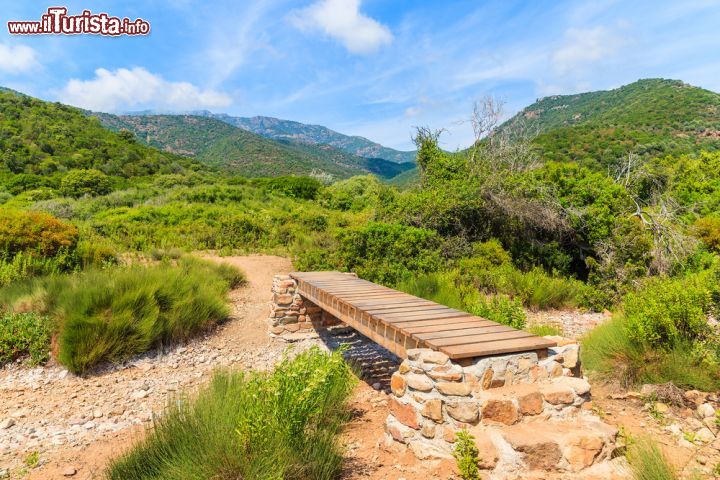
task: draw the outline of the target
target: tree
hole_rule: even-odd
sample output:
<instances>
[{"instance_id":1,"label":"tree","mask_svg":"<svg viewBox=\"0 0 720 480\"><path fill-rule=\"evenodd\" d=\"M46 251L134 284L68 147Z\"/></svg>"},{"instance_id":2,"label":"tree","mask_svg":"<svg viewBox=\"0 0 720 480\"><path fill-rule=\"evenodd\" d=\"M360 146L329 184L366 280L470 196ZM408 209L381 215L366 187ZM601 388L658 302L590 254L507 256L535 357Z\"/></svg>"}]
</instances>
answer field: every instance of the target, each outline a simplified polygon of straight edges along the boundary
<instances>
[{"instance_id":1,"label":"tree","mask_svg":"<svg viewBox=\"0 0 720 480\"><path fill-rule=\"evenodd\" d=\"M102 172L92 169L80 169L71 171L62 179L60 189L63 194L76 198L86 195L94 196L108 194L112 189L110 178Z\"/></svg>"}]
</instances>

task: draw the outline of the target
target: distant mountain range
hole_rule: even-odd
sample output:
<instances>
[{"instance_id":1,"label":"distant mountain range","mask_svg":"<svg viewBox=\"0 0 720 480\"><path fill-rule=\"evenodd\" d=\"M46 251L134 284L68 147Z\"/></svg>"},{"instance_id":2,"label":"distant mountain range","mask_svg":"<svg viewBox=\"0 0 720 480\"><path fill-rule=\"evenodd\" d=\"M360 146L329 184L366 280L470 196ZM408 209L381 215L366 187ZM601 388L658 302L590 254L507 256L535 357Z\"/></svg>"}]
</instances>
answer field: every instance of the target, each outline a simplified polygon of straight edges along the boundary
<instances>
[{"instance_id":1,"label":"distant mountain range","mask_svg":"<svg viewBox=\"0 0 720 480\"><path fill-rule=\"evenodd\" d=\"M304 124L299 122L262 116L248 117L236 117L225 114L216 114L206 111L190 112L195 115L205 116L221 120L227 123L263 136L277 140L284 140L297 143L329 145L351 154L367 158L377 158L398 163L415 162L415 151L401 151L386 147L359 136L350 136L339 133L323 126Z\"/></svg>"},{"instance_id":2,"label":"distant mountain range","mask_svg":"<svg viewBox=\"0 0 720 480\"><path fill-rule=\"evenodd\" d=\"M321 171L339 178L345 178L355 175L373 173L388 179L414 167L413 162L398 163L380 158L369 158L353 154L326 144L291 140L281 137L276 139L268 138L210 116L184 115L154 115L144 112L134 115L116 115L101 113L92 113L108 128L115 131L126 130L133 132L139 141L164 151L195 158L203 163L227 169L250 177L287 175L291 174L306 175L314 171Z\"/></svg>"}]
</instances>

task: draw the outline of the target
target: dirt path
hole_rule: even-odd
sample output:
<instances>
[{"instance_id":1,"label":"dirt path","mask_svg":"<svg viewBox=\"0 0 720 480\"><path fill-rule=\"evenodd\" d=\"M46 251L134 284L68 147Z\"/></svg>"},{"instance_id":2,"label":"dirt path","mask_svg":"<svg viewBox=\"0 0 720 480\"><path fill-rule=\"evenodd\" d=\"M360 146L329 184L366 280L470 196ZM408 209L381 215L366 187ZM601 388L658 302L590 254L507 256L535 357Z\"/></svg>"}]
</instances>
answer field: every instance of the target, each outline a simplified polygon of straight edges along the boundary
<instances>
[{"instance_id":1,"label":"dirt path","mask_svg":"<svg viewBox=\"0 0 720 480\"><path fill-rule=\"evenodd\" d=\"M206 257L208 260L228 263L241 269L247 274L248 284L230 293L232 309L230 320L214 331L183 346L149 353L126 363L104 369L87 378L77 378L57 365L31 369L13 364L0 370L0 421L12 418L13 426L0 430L0 474L4 469L14 478L37 480L72 478L86 480L99 478L110 460L121 454L142 437L154 417L178 391L193 391L209 379L214 369L225 366L243 369L270 369L288 347L287 342L269 337L266 322L273 274L291 272L292 266L288 259L272 256ZM332 349L343 343L351 346L348 354L365 373L365 381L360 383L355 393L352 406L356 414L341 439L346 451L346 460L342 476L344 480L427 479L452 479L453 464L447 461L420 462L396 445L384 444L384 423L387 412L387 390L390 376L397 366L396 359L380 347L350 329L344 328L305 339L294 345L298 351L313 345ZM36 464L25 465L35 452L39 454Z\"/></svg>"},{"instance_id":2,"label":"dirt path","mask_svg":"<svg viewBox=\"0 0 720 480\"><path fill-rule=\"evenodd\" d=\"M160 411L170 397L178 391L191 391L208 379L215 368L223 366L242 368L270 368L288 346L285 342L273 340L268 336L266 322L272 275L293 270L290 261L282 257L254 255L241 257L207 258L236 265L246 273L248 282L245 286L230 293L232 312L230 321L204 337L198 338L183 346L176 346L164 352L151 352L124 364L108 368L87 378L76 378L58 365L34 369L13 365L0 369L0 422L10 418L13 425L0 431L0 470L8 470L13 478L50 479L65 478L62 473L74 469L78 471L72 478L91 479L108 461L132 443L150 423L153 413ZM33 451L39 453L38 468L28 468L24 463L32 458Z\"/></svg>"}]
</instances>

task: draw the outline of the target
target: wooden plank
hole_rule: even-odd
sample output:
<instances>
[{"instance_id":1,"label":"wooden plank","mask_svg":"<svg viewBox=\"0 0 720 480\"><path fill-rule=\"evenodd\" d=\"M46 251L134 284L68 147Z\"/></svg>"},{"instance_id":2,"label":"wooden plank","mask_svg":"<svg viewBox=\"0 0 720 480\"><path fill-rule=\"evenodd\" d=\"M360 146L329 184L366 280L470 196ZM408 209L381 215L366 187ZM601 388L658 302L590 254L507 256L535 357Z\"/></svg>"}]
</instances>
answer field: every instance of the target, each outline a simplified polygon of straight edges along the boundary
<instances>
[{"instance_id":1,"label":"wooden plank","mask_svg":"<svg viewBox=\"0 0 720 480\"><path fill-rule=\"evenodd\" d=\"M481 334L501 332L514 332L518 330L502 325L491 325L453 330L449 330L440 325L435 327L436 331L415 332L416 337L422 340L430 340L446 338L464 337Z\"/></svg>"},{"instance_id":2,"label":"wooden plank","mask_svg":"<svg viewBox=\"0 0 720 480\"><path fill-rule=\"evenodd\" d=\"M408 313L418 311L435 311L444 310L448 308L446 307L435 304L424 304L417 306L391 307L388 309L380 309L366 310L366 313L372 314L385 312L388 313Z\"/></svg>"},{"instance_id":3,"label":"wooden plank","mask_svg":"<svg viewBox=\"0 0 720 480\"><path fill-rule=\"evenodd\" d=\"M402 308L409 308L432 307L438 307L438 304L428 301L420 301L404 304L399 305L401 306L393 305L388 305L372 307L368 307L365 311L371 314L387 310Z\"/></svg>"},{"instance_id":4,"label":"wooden plank","mask_svg":"<svg viewBox=\"0 0 720 480\"><path fill-rule=\"evenodd\" d=\"M533 338L538 338L528 332L516 331L509 331L481 334L468 336L432 339L424 340L429 345L437 348L442 347L473 344L471 345L480 345L499 341L524 339Z\"/></svg>"},{"instance_id":5,"label":"wooden plank","mask_svg":"<svg viewBox=\"0 0 720 480\"><path fill-rule=\"evenodd\" d=\"M429 321L411 322L403 325L399 328L406 332L414 335L419 333L434 332L439 330L446 331L451 331L483 326L484 324L474 319L459 319L462 321L449 323L436 320L434 321ZM493 326L498 325L493 322Z\"/></svg>"},{"instance_id":6,"label":"wooden plank","mask_svg":"<svg viewBox=\"0 0 720 480\"><path fill-rule=\"evenodd\" d=\"M442 318L450 313L453 316L458 314L469 315L468 313L446 307L444 309L428 310L424 310L409 312L383 312L376 314L378 318L387 319L391 321L395 319L412 318L418 316L425 316L430 317L435 316L438 318Z\"/></svg>"},{"instance_id":7,"label":"wooden plank","mask_svg":"<svg viewBox=\"0 0 720 480\"><path fill-rule=\"evenodd\" d=\"M414 332L415 328L439 325L443 325L450 328L456 325L472 325L481 326L482 324L480 319L468 315L467 317L454 317L442 319L414 320L414 321L392 324L397 328L410 332Z\"/></svg>"},{"instance_id":8,"label":"wooden plank","mask_svg":"<svg viewBox=\"0 0 720 480\"><path fill-rule=\"evenodd\" d=\"M502 340L495 342L490 342L482 344L456 345L456 346L441 347L439 350L453 359L493 355L504 353L510 353L546 349L555 346L555 342L549 341L536 336L531 338L521 339Z\"/></svg>"},{"instance_id":9,"label":"wooden plank","mask_svg":"<svg viewBox=\"0 0 720 480\"><path fill-rule=\"evenodd\" d=\"M460 317L465 317L469 314L462 312L448 312L444 313L425 313L414 315L396 315L392 316L374 315L376 317L389 323L398 324L417 320L430 319L440 319Z\"/></svg>"}]
</instances>

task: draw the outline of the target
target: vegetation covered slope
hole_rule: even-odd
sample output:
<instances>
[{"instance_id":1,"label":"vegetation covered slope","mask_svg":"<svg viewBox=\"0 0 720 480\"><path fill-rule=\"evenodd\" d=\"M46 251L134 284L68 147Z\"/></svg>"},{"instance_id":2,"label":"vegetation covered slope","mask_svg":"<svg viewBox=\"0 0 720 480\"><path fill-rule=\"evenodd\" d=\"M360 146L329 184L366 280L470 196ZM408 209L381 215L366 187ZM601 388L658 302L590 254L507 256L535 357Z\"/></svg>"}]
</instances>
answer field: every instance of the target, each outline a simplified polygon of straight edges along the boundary
<instances>
[{"instance_id":1,"label":"vegetation covered slope","mask_svg":"<svg viewBox=\"0 0 720 480\"><path fill-rule=\"evenodd\" d=\"M292 142L314 144L324 144L332 146L351 154L367 158L378 158L398 163L415 162L415 151L400 151L386 147L359 136L350 136L342 134L320 125L311 125L293 121L261 116L249 117L235 117L224 114L213 114L209 112L197 112L200 114L216 118L228 123L269 138L287 140Z\"/></svg>"},{"instance_id":2,"label":"vegetation covered slope","mask_svg":"<svg viewBox=\"0 0 720 480\"><path fill-rule=\"evenodd\" d=\"M195 157L202 163L223 168L251 177L274 176L291 174L306 175L315 170L341 178L368 173L375 173L382 177L389 178L411 168L413 164L399 164L379 159L370 159L347 153L331 146L322 144L303 144L282 140L276 141L209 117L186 115L126 115L120 116L101 113L94 113L108 127L115 130L127 130L133 132L140 141L156 148L182 155Z\"/></svg>"},{"instance_id":3,"label":"vegetation covered slope","mask_svg":"<svg viewBox=\"0 0 720 480\"><path fill-rule=\"evenodd\" d=\"M47 102L9 92L0 92L0 179L24 173L24 177L15 178L16 183L28 182L34 187L44 184L51 184L68 171L74 169L96 169L108 175L122 177L178 172L199 167L193 160L161 152L138 143L131 137L106 130L97 119L89 118L79 109L56 103Z\"/></svg>"},{"instance_id":4,"label":"vegetation covered slope","mask_svg":"<svg viewBox=\"0 0 720 480\"><path fill-rule=\"evenodd\" d=\"M522 128L531 135L537 135L534 142L545 160L578 161L584 164L605 167L631 152L643 156L657 156L688 153L702 150L713 151L720 149L720 94L686 84L681 81L660 79L645 79L613 90L545 97L526 108L502 126L500 130Z\"/></svg>"}]
</instances>

